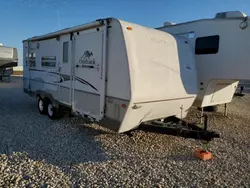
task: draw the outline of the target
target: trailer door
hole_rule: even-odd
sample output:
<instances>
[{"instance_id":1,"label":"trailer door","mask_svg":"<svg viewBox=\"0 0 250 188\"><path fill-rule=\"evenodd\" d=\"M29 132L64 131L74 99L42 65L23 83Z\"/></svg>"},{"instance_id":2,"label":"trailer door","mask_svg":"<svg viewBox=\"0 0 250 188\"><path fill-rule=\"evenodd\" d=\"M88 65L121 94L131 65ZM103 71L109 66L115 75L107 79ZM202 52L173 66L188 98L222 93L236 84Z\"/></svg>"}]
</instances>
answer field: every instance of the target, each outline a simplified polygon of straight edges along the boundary
<instances>
[{"instance_id":1,"label":"trailer door","mask_svg":"<svg viewBox=\"0 0 250 188\"><path fill-rule=\"evenodd\" d=\"M60 41L60 55L58 63L58 74L60 75L60 79L58 87L58 97L59 101L70 106L71 104L71 95L72 70L71 68L72 64L71 57L71 52L72 42L70 39L69 35L64 35L66 36L61 36Z\"/></svg>"},{"instance_id":2,"label":"trailer door","mask_svg":"<svg viewBox=\"0 0 250 188\"><path fill-rule=\"evenodd\" d=\"M101 118L100 117L100 100L101 78L102 52L103 46L103 30L98 31L94 30L96 31L90 33L87 31L85 31L89 33L81 33L75 36L74 41L74 59L75 65L74 63L73 79L72 104L72 108L74 112L80 113L82 115L88 115L97 119Z\"/></svg>"}]
</instances>

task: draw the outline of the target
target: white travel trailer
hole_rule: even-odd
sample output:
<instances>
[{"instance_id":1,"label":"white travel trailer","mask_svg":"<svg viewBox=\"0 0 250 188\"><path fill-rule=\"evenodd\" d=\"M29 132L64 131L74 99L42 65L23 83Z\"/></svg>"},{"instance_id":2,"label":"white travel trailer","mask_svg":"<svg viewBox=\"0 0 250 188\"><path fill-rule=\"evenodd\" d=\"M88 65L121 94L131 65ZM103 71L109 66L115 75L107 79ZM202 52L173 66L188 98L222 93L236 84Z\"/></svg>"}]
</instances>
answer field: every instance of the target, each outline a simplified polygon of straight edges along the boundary
<instances>
[{"instance_id":1,"label":"white travel trailer","mask_svg":"<svg viewBox=\"0 0 250 188\"><path fill-rule=\"evenodd\" d=\"M191 45L195 55L197 71L198 73L198 84L199 91L196 99L194 105L199 107L203 107L232 102L231 101L237 87L239 80L250 80L250 62L249 64L250 55L249 51L250 47L250 20L248 16L241 12L235 11L233 12L225 12L216 14L215 18L198 20L179 24L172 24L169 22L165 22L163 27L157 28L158 30L165 31L174 35L183 36L188 40Z\"/></svg>"},{"instance_id":2,"label":"white travel trailer","mask_svg":"<svg viewBox=\"0 0 250 188\"><path fill-rule=\"evenodd\" d=\"M153 29L111 18L94 21L94 22L52 33L41 36L30 38L23 41L24 73L24 92L29 94L38 98L38 108L41 113L46 113L51 118L55 117L60 107L68 107L73 113L92 118L104 124L108 124L113 126L118 125L118 132L125 132L135 128L143 122L174 116L180 118L184 118L195 99L197 92L197 74L195 64L194 54L188 41L183 37L175 36L159 30Z\"/></svg>"},{"instance_id":3,"label":"white travel trailer","mask_svg":"<svg viewBox=\"0 0 250 188\"><path fill-rule=\"evenodd\" d=\"M18 56L17 49L15 48L3 46L0 42L0 79L2 79L2 77L9 77L13 72L13 67L16 67L18 63Z\"/></svg>"}]
</instances>

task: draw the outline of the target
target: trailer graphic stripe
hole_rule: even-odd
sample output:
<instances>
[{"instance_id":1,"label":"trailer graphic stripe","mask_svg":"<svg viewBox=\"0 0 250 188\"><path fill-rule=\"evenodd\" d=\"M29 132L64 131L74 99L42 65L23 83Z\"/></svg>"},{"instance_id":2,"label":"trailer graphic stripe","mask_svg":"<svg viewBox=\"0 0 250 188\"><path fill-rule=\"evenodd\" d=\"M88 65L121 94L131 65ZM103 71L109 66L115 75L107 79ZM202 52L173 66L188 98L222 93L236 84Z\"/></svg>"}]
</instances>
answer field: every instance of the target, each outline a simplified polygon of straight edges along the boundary
<instances>
[{"instance_id":1,"label":"trailer graphic stripe","mask_svg":"<svg viewBox=\"0 0 250 188\"><path fill-rule=\"evenodd\" d=\"M40 80L34 79L29 79L30 81L41 83L47 84L55 86L58 86L58 84L54 83L52 83ZM85 91L79 89L75 89L75 91L78 91L91 94L94 95L98 96L101 94L91 92ZM61 88L64 88L69 90L71 88L69 87L60 85ZM23 77L23 80L28 80L28 79L27 77ZM114 98L115 97L109 96L106 97ZM117 98L115 99L123 100L125 99L121 99Z\"/></svg>"},{"instance_id":2,"label":"trailer graphic stripe","mask_svg":"<svg viewBox=\"0 0 250 188\"><path fill-rule=\"evenodd\" d=\"M151 101L137 102L133 104L143 104L148 103L161 102L168 101L177 100L186 99L195 98L195 96L193 96L189 97L177 98L167 99L159 100Z\"/></svg>"},{"instance_id":3,"label":"trailer graphic stripe","mask_svg":"<svg viewBox=\"0 0 250 188\"><path fill-rule=\"evenodd\" d=\"M84 84L89 86L95 90L98 91L95 87L85 80L79 77L75 77L76 80Z\"/></svg>"},{"instance_id":4,"label":"trailer graphic stripe","mask_svg":"<svg viewBox=\"0 0 250 188\"><path fill-rule=\"evenodd\" d=\"M60 81L56 82L53 83L61 83L65 81L69 81L70 79L70 75L63 74L54 72L48 72L43 70L31 69L29 70L35 71L46 72L52 74L54 74L60 76ZM91 84L85 80L79 77L75 77L75 81L76 80L83 84L88 86L97 91L98 91L96 87L95 87Z\"/></svg>"}]
</instances>

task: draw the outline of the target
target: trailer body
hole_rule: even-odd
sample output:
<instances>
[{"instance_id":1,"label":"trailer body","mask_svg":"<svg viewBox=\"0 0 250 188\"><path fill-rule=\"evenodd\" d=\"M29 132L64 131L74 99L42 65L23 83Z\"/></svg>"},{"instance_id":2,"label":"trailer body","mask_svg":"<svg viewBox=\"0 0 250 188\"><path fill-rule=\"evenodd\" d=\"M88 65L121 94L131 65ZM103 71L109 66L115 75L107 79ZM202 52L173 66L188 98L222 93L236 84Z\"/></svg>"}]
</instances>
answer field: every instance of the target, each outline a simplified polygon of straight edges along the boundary
<instances>
[{"instance_id":1,"label":"trailer body","mask_svg":"<svg viewBox=\"0 0 250 188\"><path fill-rule=\"evenodd\" d=\"M4 46L0 43L0 79L2 79L4 77L8 77L12 75L13 73L13 67L16 67L18 63L18 53L16 48Z\"/></svg>"},{"instance_id":2,"label":"trailer body","mask_svg":"<svg viewBox=\"0 0 250 188\"><path fill-rule=\"evenodd\" d=\"M24 92L36 97L50 100L54 107L66 106L74 113L85 117L87 116L121 133L134 129L144 122L174 116L181 118L185 117L189 108L192 106L198 91L197 86L197 74L195 64L195 59L190 45L186 38L173 35L165 32L112 18L108 18L67 29L44 35L27 39L23 41L24 73Z\"/></svg>"},{"instance_id":3,"label":"trailer body","mask_svg":"<svg viewBox=\"0 0 250 188\"><path fill-rule=\"evenodd\" d=\"M250 55L249 51L250 47L250 18L245 14L238 11L233 11L229 12L217 13L215 18L197 20L184 23L172 24L166 21L164 26L157 29L179 36L183 36L188 40L192 47L195 58L198 76L198 85L199 91L196 99L194 105L200 107L204 107L231 102L239 81L240 80L249 80L250 76L249 72L250 68L250 62L249 64Z\"/></svg>"}]
</instances>

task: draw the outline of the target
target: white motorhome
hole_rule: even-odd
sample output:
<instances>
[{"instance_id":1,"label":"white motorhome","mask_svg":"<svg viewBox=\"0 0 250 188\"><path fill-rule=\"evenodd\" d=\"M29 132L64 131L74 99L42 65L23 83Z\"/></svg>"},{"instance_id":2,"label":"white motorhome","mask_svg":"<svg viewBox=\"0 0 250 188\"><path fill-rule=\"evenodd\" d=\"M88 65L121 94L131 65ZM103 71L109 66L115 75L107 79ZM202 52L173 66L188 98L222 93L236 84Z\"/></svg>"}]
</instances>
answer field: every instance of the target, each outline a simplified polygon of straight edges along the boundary
<instances>
[{"instance_id":1,"label":"white motorhome","mask_svg":"<svg viewBox=\"0 0 250 188\"><path fill-rule=\"evenodd\" d=\"M185 37L191 45L195 55L197 71L198 73L198 84L199 91L196 99L194 105L200 107L204 107L231 102L239 81L240 80L249 80L250 76L250 62L249 64L250 55L249 51L250 47L250 18L245 14L238 11L233 11L231 12L225 12L216 14L215 18L211 19L207 19L197 20L189 22L177 24L172 24L169 22L165 22L163 27L157 28L158 30L165 31L174 35Z\"/></svg>"},{"instance_id":2,"label":"white motorhome","mask_svg":"<svg viewBox=\"0 0 250 188\"><path fill-rule=\"evenodd\" d=\"M191 47L187 39L154 29L149 28L115 19L111 18L94 21L90 23L52 33L27 39L23 41L24 73L24 92L38 98L38 108L41 113L45 113L51 118L56 117L59 108L63 106L70 108L73 113L92 118L104 124L108 124L113 126L118 125L118 132L125 132L135 128L143 122L174 116L181 118L185 117L189 108L191 107L197 94L197 75L194 55Z\"/></svg>"}]
</instances>

